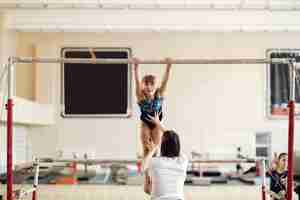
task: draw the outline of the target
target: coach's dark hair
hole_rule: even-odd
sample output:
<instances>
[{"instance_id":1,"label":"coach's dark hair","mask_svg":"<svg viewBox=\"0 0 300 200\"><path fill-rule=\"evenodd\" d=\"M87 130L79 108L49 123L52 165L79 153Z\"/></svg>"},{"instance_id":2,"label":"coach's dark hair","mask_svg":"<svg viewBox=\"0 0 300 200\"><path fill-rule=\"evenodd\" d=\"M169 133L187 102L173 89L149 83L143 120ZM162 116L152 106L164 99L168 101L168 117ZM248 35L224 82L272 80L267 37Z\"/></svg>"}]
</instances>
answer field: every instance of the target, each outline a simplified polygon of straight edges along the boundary
<instances>
[{"instance_id":1,"label":"coach's dark hair","mask_svg":"<svg viewBox=\"0 0 300 200\"><path fill-rule=\"evenodd\" d=\"M169 131L165 131L162 138L161 149L161 156L164 157L178 157L180 153L180 142L179 137L177 133L171 130L167 130Z\"/></svg>"},{"instance_id":2,"label":"coach's dark hair","mask_svg":"<svg viewBox=\"0 0 300 200\"><path fill-rule=\"evenodd\" d=\"M278 161L279 160L283 157L289 155L286 153L280 153L278 157Z\"/></svg>"}]
</instances>

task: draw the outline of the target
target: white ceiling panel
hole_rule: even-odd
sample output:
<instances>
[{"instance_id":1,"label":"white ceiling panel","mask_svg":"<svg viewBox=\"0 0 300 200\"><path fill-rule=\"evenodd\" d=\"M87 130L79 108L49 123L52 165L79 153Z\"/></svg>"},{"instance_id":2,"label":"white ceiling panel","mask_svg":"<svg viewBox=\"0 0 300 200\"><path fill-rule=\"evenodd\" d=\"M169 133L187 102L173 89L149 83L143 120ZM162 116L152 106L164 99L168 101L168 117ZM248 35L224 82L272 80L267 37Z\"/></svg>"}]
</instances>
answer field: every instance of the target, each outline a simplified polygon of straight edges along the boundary
<instances>
[{"instance_id":1,"label":"white ceiling panel","mask_svg":"<svg viewBox=\"0 0 300 200\"><path fill-rule=\"evenodd\" d=\"M300 24L300 11L295 9L300 9L300 0L121 0L14 0L0 0L0 8L5 11L6 18L5 25L11 29L30 31L28 30L47 31L76 31L80 30L85 31L150 31L168 31L172 30L177 31L213 31L217 30L222 31L282 31L286 30L293 31L298 31Z\"/></svg>"},{"instance_id":2,"label":"white ceiling panel","mask_svg":"<svg viewBox=\"0 0 300 200\"><path fill-rule=\"evenodd\" d=\"M279 31L288 30L295 31L299 29L300 25L300 12L286 12L282 11L278 12L254 11L209 11L205 10L201 12L197 10L155 10L151 9L147 10L133 10L127 9L119 10L107 9L99 10L53 10L36 10L33 12L30 10L25 10L11 11L6 13L6 19L5 26L11 29L28 31L33 29L40 30L58 31L62 30L66 31L70 30L92 31L104 30L115 31L125 30L140 31L150 30L159 31L157 30L166 31L170 30L179 31L206 31L210 30L215 31L217 30L222 31L246 31L250 30L267 31Z\"/></svg>"},{"instance_id":3,"label":"white ceiling panel","mask_svg":"<svg viewBox=\"0 0 300 200\"><path fill-rule=\"evenodd\" d=\"M194 8L203 9L226 9L258 9L291 10L299 8L300 0L0 0L0 7L3 8L31 8L36 9L45 8L49 9L50 8L66 8L68 9L73 8L77 9L104 8L122 8L145 9L143 8L162 9L166 8L171 9L190 9Z\"/></svg>"}]
</instances>

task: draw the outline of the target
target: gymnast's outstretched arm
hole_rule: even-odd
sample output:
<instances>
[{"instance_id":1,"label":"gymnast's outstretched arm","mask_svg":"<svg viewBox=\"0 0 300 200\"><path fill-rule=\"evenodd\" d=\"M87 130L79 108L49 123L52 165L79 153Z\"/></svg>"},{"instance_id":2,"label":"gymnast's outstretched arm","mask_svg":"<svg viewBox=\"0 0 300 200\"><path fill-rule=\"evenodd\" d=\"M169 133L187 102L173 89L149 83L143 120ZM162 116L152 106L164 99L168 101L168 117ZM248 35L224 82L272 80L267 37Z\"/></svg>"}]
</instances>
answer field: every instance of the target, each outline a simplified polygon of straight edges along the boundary
<instances>
[{"instance_id":1,"label":"gymnast's outstretched arm","mask_svg":"<svg viewBox=\"0 0 300 200\"><path fill-rule=\"evenodd\" d=\"M134 70L133 68L134 73L134 77L136 90L136 96L139 103L142 100L143 96L142 92L141 81L139 77L139 60L136 58L130 58L129 61L130 59L129 63L132 63L134 66Z\"/></svg>"},{"instance_id":2,"label":"gymnast's outstretched arm","mask_svg":"<svg viewBox=\"0 0 300 200\"><path fill-rule=\"evenodd\" d=\"M159 89L159 94L160 96L164 96L165 90L166 92L167 85L170 75L171 68L172 64L171 65L172 60L170 58L166 58L165 60L167 63L166 70L163 76L161 85Z\"/></svg>"}]
</instances>

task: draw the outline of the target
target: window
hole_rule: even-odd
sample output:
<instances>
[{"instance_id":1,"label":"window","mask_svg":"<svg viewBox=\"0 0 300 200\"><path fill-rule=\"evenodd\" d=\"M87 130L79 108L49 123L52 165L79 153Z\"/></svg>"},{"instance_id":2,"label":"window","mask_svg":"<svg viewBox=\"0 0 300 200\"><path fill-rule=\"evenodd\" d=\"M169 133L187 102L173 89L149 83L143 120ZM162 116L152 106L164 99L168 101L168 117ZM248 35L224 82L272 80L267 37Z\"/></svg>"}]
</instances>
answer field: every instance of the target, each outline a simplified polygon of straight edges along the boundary
<instances>
[{"instance_id":1,"label":"window","mask_svg":"<svg viewBox=\"0 0 300 200\"><path fill-rule=\"evenodd\" d=\"M268 67L268 75L267 94L268 98L267 107L267 114L269 118L274 119L287 119L288 111L288 104L290 92L290 70L287 64L269 64ZM267 53L268 58L283 58L296 57L296 61L300 63L300 55L299 57L300 49L294 49L296 50L288 49L283 49L279 50L269 49ZM296 102L295 113L298 119L300 116L300 106L299 81L300 69L297 69L296 74L296 79L295 92Z\"/></svg>"},{"instance_id":2,"label":"window","mask_svg":"<svg viewBox=\"0 0 300 200\"><path fill-rule=\"evenodd\" d=\"M90 63L86 64L80 63L66 63L62 65L62 117L126 117L130 114L131 108L131 72L129 64L94 64ZM123 59L129 58L131 53L130 49L126 48L92 48L96 58ZM62 57L67 58L91 58L92 56L88 48L62 48Z\"/></svg>"}]
</instances>

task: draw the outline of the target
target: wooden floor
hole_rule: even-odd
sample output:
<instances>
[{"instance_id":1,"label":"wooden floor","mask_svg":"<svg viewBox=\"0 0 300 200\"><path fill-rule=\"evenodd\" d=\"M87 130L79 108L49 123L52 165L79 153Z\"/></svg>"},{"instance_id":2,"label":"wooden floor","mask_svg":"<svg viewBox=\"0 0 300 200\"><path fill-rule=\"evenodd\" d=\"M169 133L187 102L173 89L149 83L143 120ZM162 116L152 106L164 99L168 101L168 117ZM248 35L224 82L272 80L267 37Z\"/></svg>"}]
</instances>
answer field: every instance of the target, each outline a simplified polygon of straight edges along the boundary
<instances>
[{"instance_id":1,"label":"wooden floor","mask_svg":"<svg viewBox=\"0 0 300 200\"><path fill-rule=\"evenodd\" d=\"M92 185L76 185L72 186L58 185L40 185L38 191L38 200L145 200L150 199L149 196L145 195L142 190L142 186L114 186ZM261 200L261 194L259 186L233 186L215 185L213 186L185 186L185 199L188 200L255 200ZM0 188L1 194L5 193L6 186L2 185ZM29 197L25 199L31 199Z\"/></svg>"}]
</instances>

